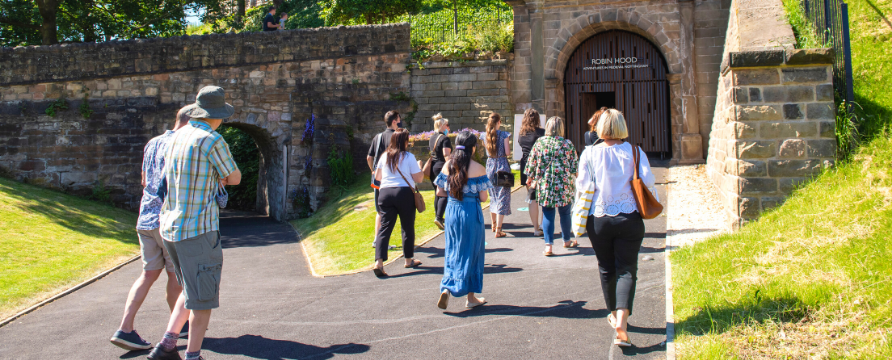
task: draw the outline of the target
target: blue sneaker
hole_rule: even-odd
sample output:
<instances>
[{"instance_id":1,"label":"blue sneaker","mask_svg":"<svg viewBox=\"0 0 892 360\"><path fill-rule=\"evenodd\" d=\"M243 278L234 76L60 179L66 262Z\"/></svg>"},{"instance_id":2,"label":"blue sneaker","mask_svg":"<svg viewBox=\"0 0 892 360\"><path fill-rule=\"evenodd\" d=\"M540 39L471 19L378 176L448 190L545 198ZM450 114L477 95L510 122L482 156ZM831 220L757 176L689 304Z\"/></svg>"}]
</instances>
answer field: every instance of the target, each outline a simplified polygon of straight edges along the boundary
<instances>
[{"instance_id":1,"label":"blue sneaker","mask_svg":"<svg viewBox=\"0 0 892 360\"><path fill-rule=\"evenodd\" d=\"M129 351L144 350L152 349L151 343L148 342L141 338L135 330L129 333L118 330L110 340L111 343L119 347Z\"/></svg>"},{"instance_id":2,"label":"blue sneaker","mask_svg":"<svg viewBox=\"0 0 892 360\"><path fill-rule=\"evenodd\" d=\"M184 325L179 334L179 338L184 339L188 337L189 327L189 322L187 321Z\"/></svg>"}]
</instances>

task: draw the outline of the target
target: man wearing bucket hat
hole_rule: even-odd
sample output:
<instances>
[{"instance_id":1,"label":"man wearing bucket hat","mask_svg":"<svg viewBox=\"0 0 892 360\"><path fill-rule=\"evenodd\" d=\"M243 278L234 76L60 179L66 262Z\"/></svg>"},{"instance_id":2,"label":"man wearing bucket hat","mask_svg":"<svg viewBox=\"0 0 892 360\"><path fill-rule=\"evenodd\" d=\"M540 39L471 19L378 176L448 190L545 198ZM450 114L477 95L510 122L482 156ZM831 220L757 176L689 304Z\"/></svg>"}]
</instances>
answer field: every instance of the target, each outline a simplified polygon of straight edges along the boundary
<instances>
[{"instance_id":1,"label":"man wearing bucket hat","mask_svg":"<svg viewBox=\"0 0 892 360\"><path fill-rule=\"evenodd\" d=\"M237 185L241 179L241 174L223 137L215 131L223 121L234 113L233 107L224 101L224 90L216 86L206 86L199 91L195 103L184 108L184 113L192 119L188 125L178 130L170 141L166 152L164 172L167 182L167 198L162 207L160 215L160 228L165 247L170 255L178 282L184 287L171 314L166 333L163 338L147 357L152 360L181 360L176 348L179 331L188 319L190 324L186 356L187 360L200 359L201 347L212 309L219 307L219 290L223 258L219 232L219 207L214 197L221 185Z\"/></svg>"}]
</instances>

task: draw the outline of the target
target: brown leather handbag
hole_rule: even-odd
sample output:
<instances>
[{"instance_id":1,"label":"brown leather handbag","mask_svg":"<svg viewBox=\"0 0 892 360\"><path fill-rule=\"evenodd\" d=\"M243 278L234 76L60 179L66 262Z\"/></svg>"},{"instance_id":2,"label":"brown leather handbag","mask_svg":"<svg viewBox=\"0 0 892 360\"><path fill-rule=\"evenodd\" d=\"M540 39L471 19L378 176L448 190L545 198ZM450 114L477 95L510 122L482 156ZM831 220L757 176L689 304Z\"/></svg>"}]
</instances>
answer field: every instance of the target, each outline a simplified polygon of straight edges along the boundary
<instances>
[{"instance_id":1,"label":"brown leather handbag","mask_svg":"<svg viewBox=\"0 0 892 360\"><path fill-rule=\"evenodd\" d=\"M426 207L423 196L417 189L415 186L409 185L413 192L415 203L416 208L419 214L425 211ZM410 184L409 180L403 175L399 168L399 163L395 167L397 171L407 184ZM411 183L414 184L414 182Z\"/></svg>"},{"instance_id":2,"label":"brown leather handbag","mask_svg":"<svg viewBox=\"0 0 892 360\"><path fill-rule=\"evenodd\" d=\"M639 147L633 146L633 156L635 169L631 185L639 214L641 215L643 219L652 219L660 215L663 210L663 206L659 203L651 192L639 177L640 157L640 153L641 151Z\"/></svg>"}]
</instances>

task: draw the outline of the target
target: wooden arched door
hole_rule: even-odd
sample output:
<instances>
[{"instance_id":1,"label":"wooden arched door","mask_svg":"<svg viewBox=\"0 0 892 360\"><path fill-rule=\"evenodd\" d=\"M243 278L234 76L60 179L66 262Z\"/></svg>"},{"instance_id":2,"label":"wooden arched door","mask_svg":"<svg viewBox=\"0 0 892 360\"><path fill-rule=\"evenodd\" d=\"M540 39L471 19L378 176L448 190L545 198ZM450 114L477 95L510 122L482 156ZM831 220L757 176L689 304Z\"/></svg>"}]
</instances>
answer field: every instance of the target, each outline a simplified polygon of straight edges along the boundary
<instances>
[{"instance_id":1,"label":"wooden arched door","mask_svg":"<svg viewBox=\"0 0 892 360\"><path fill-rule=\"evenodd\" d=\"M596 110L602 106L616 108L624 114L630 135L627 141L640 146L647 152L671 153L669 101L666 63L658 48L646 39L634 33L618 30L611 30L593 36L580 44L570 58L565 71L564 81L568 136L580 152L585 145L584 134L588 129L588 121Z\"/></svg>"}]
</instances>

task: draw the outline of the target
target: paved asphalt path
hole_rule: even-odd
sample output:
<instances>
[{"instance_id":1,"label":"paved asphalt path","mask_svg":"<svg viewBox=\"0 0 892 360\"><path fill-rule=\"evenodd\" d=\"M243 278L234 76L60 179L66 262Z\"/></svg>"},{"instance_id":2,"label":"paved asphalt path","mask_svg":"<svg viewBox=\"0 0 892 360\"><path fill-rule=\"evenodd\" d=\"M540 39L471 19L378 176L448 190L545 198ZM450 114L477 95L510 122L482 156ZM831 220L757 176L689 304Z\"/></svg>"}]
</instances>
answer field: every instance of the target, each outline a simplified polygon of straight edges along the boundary
<instances>
[{"instance_id":1,"label":"paved asphalt path","mask_svg":"<svg viewBox=\"0 0 892 360\"><path fill-rule=\"evenodd\" d=\"M522 201L525 189L515 193L512 200L513 214L506 219L507 238L495 239L487 228L486 265L483 296L490 302L482 308L464 310L464 299L453 298L446 312L435 307L444 255L442 236L418 248L415 257L425 263L418 269L403 269L401 259L387 268L391 277L380 281L369 272L346 276L316 279L309 271L295 234L287 224L280 224L263 217L240 213L227 213L221 221L225 258L220 309L214 310L202 354L206 359L318 359L341 358L385 359L478 358L501 359L605 359L631 357L648 359L665 358L665 302L664 263L665 217L647 221L647 234L639 257L652 256L653 261L641 261L635 309L629 328L634 348L622 350L611 345L614 334L606 319L606 311L598 279L597 263L588 238L580 239L580 249L567 250L557 244L554 257L543 257L544 241L533 238L528 213L516 210L527 205ZM88 286L0 328L0 359L115 359L144 358L148 351L127 353L107 342L118 326L129 287L141 271L141 262L132 263ZM154 343L163 333L168 317L162 275L138 314L136 328L143 337ZM665 168L654 168L659 182L665 182ZM665 186L658 186L665 200ZM180 341L181 355L186 341Z\"/></svg>"}]
</instances>

